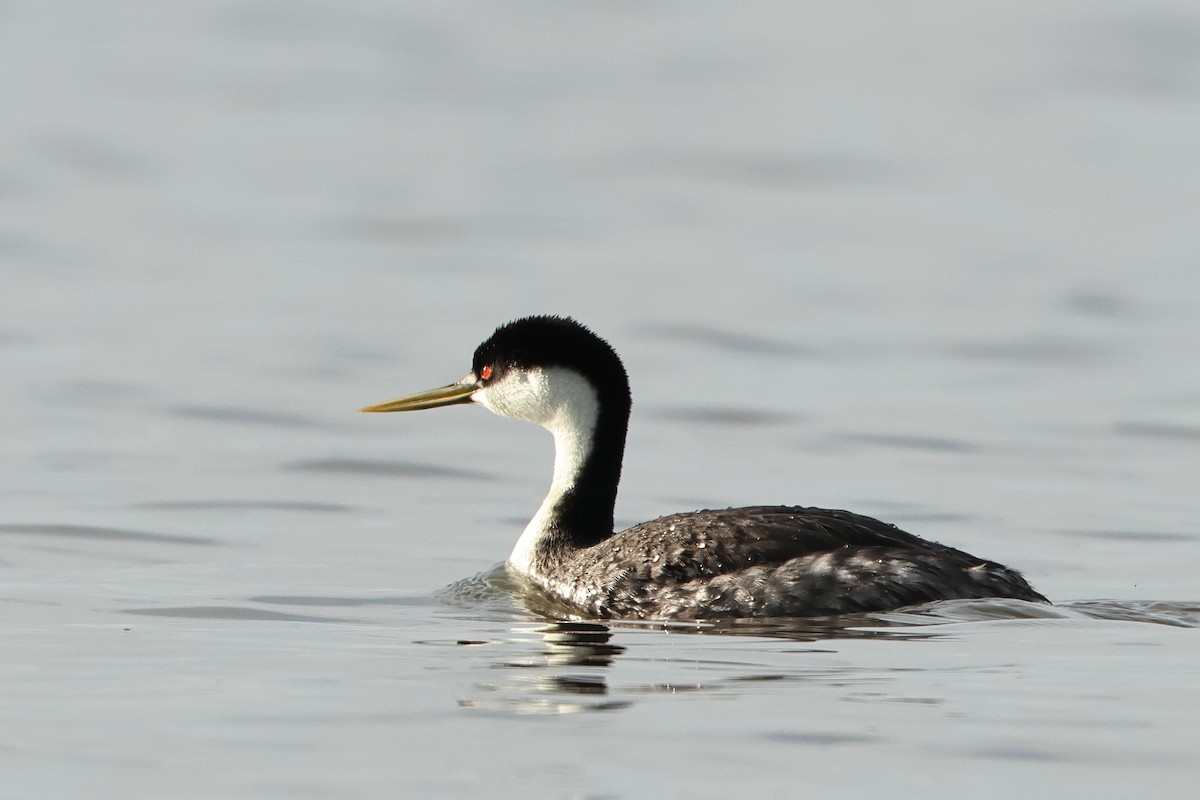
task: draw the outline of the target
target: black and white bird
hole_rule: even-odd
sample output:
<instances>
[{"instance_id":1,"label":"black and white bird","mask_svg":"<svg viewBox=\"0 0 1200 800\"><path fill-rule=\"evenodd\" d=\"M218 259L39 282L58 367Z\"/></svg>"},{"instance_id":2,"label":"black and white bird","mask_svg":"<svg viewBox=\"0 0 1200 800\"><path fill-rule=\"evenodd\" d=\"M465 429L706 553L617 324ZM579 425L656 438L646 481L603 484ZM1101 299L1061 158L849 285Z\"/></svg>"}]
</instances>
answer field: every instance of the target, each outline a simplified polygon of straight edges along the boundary
<instances>
[{"instance_id":1,"label":"black and white bird","mask_svg":"<svg viewBox=\"0 0 1200 800\"><path fill-rule=\"evenodd\" d=\"M582 617L642 619L703 619L810 616L886 610L938 600L969 598L1007 598L1048 603L1016 570L905 532L893 525L848 511L792 506L755 506L672 514L614 533L614 510L631 407L628 377L621 361L609 344L573 319L536 315L504 324L475 350L471 371L456 383L361 409L368 412L410 411L474 402L497 414L536 423L553 433L556 451L551 489L507 558L507 571Z\"/></svg>"}]
</instances>

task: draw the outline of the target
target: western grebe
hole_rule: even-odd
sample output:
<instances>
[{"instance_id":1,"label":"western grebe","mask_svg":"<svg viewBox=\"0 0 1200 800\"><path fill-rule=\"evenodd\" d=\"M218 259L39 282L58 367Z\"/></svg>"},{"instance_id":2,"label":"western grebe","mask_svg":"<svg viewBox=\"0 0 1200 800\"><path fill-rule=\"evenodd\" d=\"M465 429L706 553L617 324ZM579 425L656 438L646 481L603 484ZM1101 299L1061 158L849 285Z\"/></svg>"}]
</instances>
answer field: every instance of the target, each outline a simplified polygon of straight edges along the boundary
<instances>
[{"instance_id":1,"label":"western grebe","mask_svg":"<svg viewBox=\"0 0 1200 800\"><path fill-rule=\"evenodd\" d=\"M673 514L613 533L614 511L631 405L628 377L621 361L609 344L573 319L535 315L502 325L475 350L471 371L456 383L361 409L367 412L411 411L474 402L499 415L535 422L553 433L556 451L551 489L508 557L507 570L582 615L600 618L677 619L827 615L892 609L936 600L994 597L1047 602L1019 573L1001 565L913 535L875 519L845 511L791 506L758 506Z\"/></svg>"}]
</instances>

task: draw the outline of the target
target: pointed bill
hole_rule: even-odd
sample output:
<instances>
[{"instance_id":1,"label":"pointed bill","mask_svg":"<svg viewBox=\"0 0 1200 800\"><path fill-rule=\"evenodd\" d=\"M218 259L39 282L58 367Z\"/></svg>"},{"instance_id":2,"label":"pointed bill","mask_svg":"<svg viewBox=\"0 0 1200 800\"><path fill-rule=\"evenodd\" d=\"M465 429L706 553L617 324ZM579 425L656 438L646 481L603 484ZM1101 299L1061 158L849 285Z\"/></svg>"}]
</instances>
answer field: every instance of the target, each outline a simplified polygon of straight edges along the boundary
<instances>
[{"instance_id":1,"label":"pointed bill","mask_svg":"<svg viewBox=\"0 0 1200 800\"><path fill-rule=\"evenodd\" d=\"M361 412L389 412L422 410L456 404L471 402L471 396L479 387L475 382L457 383L434 389L416 393L381 403L361 408Z\"/></svg>"}]
</instances>

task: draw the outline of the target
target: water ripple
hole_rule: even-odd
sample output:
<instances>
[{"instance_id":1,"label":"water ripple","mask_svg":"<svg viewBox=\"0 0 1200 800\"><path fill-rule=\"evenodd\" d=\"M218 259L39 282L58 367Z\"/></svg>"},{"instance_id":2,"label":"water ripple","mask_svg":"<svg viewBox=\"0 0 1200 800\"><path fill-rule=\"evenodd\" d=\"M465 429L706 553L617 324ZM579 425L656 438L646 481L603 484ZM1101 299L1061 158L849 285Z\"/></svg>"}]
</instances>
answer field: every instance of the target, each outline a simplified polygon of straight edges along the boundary
<instances>
[{"instance_id":1,"label":"water ripple","mask_svg":"<svg viewBox=\"0 0 1200 800\"><path fill-rule=\"evenodd\" d=\"M154 510L199 511L208 510L236 510L293 511L309 513L344 513L353 510L352 506L330 503L303 501L271 501L228 499L161 501L135 504L135 508Z\"/></svg>"},{"instance_id":2,"label":"water ripple","mask_svg":"<svg viewBox=\"0 0 1200 800\"><path fill-rule=\"evenodd\" d=\"M325 617L284 613L246 607L230 606L188 606L186 607L141 608L123 609L122 613L137 615L192 619L205 619L235 621L305 622L308 623L344 623L358 621L345 618Z\"/></svg>"},{"instance_id":3,"label":"water ripple","mask_svg":"<svg viewBox=\"0 0 1200 800\"><path fill-rule=\"evenodd\" d=\"M398 461L329 457L288 462L282 465L283 470L290 471L372 475L390 477L472 480L493 480L493 475L477 471L453 468L422 462Z\"/></svg>"},{"instance_id":4,"label":"water ripple","mask_svg":"<svg viewBox=\"0 0 1200 800\"><path fill-rule=\"evenodd\" d=\"M124 529L63 524L0 524L0 534L49 536L79 539L136 542L148 542L185 545L209 545L218 544L217 540L205 537L171 535Z\"/></svg>"}]
</instances>

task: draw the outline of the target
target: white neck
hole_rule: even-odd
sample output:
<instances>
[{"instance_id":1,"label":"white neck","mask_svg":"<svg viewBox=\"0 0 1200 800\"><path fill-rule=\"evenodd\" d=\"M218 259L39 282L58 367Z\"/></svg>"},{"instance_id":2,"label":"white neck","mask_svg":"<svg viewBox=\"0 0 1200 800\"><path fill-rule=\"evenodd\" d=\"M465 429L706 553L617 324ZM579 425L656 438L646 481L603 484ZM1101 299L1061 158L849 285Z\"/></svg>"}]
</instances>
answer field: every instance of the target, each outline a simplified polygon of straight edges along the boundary
<instances>
[{"instance_id":1,"label":"white neck","mask_svg":"<svg viewBox=\"0 0 1200 800\"><path fill-rule=\"evenodd\" d=\"M576 483L591 450L599 409L596 391L590 383L575 371L553 367L545 369L511 370L503 379L477 391L472 398L496 414L535 422L551 432L555 442L555 458L552 482L548 493L537 512L525 528L508 559L509 567L527 576L536 577L536 553L550 534L556 508L564 496Z\"/></svg>"}]
</instances>

